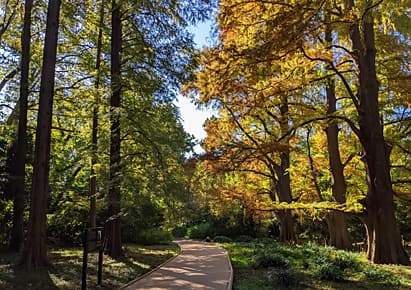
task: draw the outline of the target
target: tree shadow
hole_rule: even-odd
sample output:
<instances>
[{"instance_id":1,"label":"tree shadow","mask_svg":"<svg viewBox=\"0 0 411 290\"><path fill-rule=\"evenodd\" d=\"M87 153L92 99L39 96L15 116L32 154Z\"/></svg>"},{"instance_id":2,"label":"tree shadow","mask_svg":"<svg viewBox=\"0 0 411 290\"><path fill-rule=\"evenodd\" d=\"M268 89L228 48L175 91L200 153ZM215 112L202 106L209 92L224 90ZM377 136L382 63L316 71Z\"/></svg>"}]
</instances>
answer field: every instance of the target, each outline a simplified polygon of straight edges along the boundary
<instances>
[{"instance_id":1,"label":"tree shadow","mask_svg":"<svg viewBox=\"0 0 411 290\"><path fill-rule=\"evenodd\" d=\"M21 266L16 266L19 258L19 254L12 252L1 252L0 257L0 289L14 289L18 290L35 289L54 290L58 289L52 280L49 273L47 268L43 268L28 270Z\"/></svg>"}]
</instances>

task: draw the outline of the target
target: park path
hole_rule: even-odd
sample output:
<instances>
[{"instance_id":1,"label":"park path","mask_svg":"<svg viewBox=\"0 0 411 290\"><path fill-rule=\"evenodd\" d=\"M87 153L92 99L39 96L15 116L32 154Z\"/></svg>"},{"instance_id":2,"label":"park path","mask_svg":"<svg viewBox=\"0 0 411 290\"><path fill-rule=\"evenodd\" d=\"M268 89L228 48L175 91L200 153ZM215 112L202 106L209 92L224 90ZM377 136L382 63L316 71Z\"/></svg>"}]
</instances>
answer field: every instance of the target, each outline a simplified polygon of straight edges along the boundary
<instances>
[{"instance_id":1,"label":"park path","mask_svg":"<svg viewBox=\"0 0 411 290\"><path fill-rule=\"evenodd\" d=\"M214 290L231 290L233 273L231 265L226 251L218 246L212 244L189 240L179 240L175 242L181 247L181 253L177 256L156 270L147 275L133 281L119 289L124 290L189 290L193 289Z\"/></svg>"}]
</instances>

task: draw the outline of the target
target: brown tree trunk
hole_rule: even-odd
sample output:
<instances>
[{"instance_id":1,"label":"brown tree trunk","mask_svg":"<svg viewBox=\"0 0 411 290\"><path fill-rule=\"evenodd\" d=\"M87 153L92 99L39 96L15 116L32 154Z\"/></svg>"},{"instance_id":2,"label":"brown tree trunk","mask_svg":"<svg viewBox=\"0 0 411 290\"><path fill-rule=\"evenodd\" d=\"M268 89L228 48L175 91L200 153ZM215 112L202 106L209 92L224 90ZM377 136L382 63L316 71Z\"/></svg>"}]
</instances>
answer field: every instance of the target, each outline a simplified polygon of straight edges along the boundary
<instances>
[{"instance_id":1,"label":"brown tree trunk","mask_svg":"<svg viewBox=\"0 0 411 290\"><path fill-rule=\"evenodd\" d=\"M339 130L337 124L333 119L329 119L328 125L326 129L327 143L328 148L330 169L332 177L332 189L333 197L336 202L343 204L346 202L346 191L347 187L344 175L344 167L342 163L339 148L338 134ZM340 249L348 249L352 247L351 238L348 231L347 218L344 213L335 211L330 213L327 218L327 223L329 228L330 238L330 245ZM327 115L332 116L336 111L335 81L333 77L330 77L327 83L326 91L327 103ZM328 43L332 43L332 31L328 28L325 34L325 38Z\"/></svg>"},{"instance_id":2,"label":"brown tree trunk","mask_svg":"<svg viewBox=\"0 0 411 290\"><path fill-rule=\"evenodd\" d=\"M291 190L289 170L290 166L290 159L289 142L288 137L283 145L284 149L280 153L280 164L277 168L278 189L279 202L283 202L292 203L292 194ZM294 218L289 210L284 210L278 214L279 219L280 223L280 241L291 241L295 239L294 228ZM288 104L287 96L281 96L282 103L280 107L280 124L281 136L286 136L289 130Z\"/></svg>"},{"instance_id":3,"label":"brown tree trunk","mask_svg":"<svg viewBox=\"0 0 411 290\"><path fill-rule=\"evenodd\" d=\"M46 218L47 202L49 191L49 186L48 182L49 176L50 143L51 137L52 113L55 78L55 69L59 22L60 0L50 0L48 4L47 22L43 58L43 62L41 78L39 106L37 122L34 165L31 196L30 213L28 235L22 257L22 261L28 268L48 265L46 241Z\"/></svg>"},{"instance_id":4,"label":"brown tree trunk","mask_svg":"<svg viewBox=\"0 0 411 290\"><path fill-rule=\"evenodd\" d=\"M27 113L29 89L29 76L30 54L31 30L31 13L33 5L33 0L25 0L25 6L23 30L21 38L22 47L21 62L20 96L19 105L19 121L18 128L17 151L15 156L14 169L14 180L13 221L13 226L11 235L10 248L16 251L19 251L23 245L24 239L23 229L24 227L24 223L25 191L25 169L27 145Z\"/></svg>"},{"instance_id":5,"label":"brown tree trunk","mask_svg":"<svg viewBox=\"0 0 411 290\"><path fill-rule=\"evenodd\" d=\"M89 222L90 227L96 227L96 219L97 211L96 207L97 201L97 178L95 170L95 167L98 162L97 154L98 146L98 111L99 103L100 73L101 59L102 41L104 14L104 1L101 2L99 25L99 29L97 45L96 65L95 67L96 71L95 90L95 102L93 110L92 133L92 153L91 166L90 193L90 199Z\"/></svg>"},{"instance_id":6,"label":"brown tree trunk","mask_svg":"<svg viewBox=\"0 0 411 290\"><path fill-rule=\"evenodd\" d=\"M376 52L374 36L374 22L371 8L362 18L351 25L350 30L350 35L356 60L359 70L359 107L358 112L359 116L360 138L365 156L364 157L367 175L368 192L366 201L368 242L370 246L368 255L373 263L410 264L410 260L403 247L401 237L395 215L395 206L393 200L393 192L390 173L389 149L384 138L382 125L380 120L378 98L379 85L376 74ZM348 9L354 8L354 0L348 0Z\"/></svg>"},{"instance_id":7,"label":"brown tree trunk","mask_svg":"<svg viewBox=\"0 0 411 290\"><path fill-rule=\"evenodd\" d=\"M349 249L352 247L351 238L347 229L348 228L347 219L346 215L341 212L335 211L328 214L326 220L328 226L330 237L329 244L333 246L338 249Z\"/></svg>"},{"instance_id":8,"label":"brown tree trunk","mask_svg":"<svg viewBox=\"0 0 411 290\"><path fill-rule=\"evenodd\" d=\"M121 208L120 203L121 199L120 192L121 175L120 156L120 115L121 85L121 67L120 56L122 36L122 29L120 8L121 8L120 4L115 0L112 0L112 27L111 50L111 79L112 91L110 112L111 120L110 153L110 185L108 197L109 205L109 214L110 216L107 227L107 232L109 240L108 247L108 254L112 257L118 257L122 255L121 240L121 225L120 220Z\"/></svg>"}]
</instances>

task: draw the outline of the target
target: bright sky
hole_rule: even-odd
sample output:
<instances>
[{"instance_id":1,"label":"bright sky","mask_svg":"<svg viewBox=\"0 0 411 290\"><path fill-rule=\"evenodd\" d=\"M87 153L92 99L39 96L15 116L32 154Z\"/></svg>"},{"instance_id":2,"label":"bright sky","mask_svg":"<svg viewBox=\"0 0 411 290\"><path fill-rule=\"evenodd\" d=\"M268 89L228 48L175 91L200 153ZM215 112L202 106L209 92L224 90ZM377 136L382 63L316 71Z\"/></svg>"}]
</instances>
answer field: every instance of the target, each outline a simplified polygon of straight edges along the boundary
<instances>
[{"instance_id":1,"label":"bright sky","mask_svg":"<svg viewBox=\"0 0 411 290\"><path fill-rule=\"evenodd\" d=\"M175 104L180 108L181 116L185 130L189 133L195 136L196 140L199 141L205 138L206 134L203 128L204 121L213 114L213 111L209 109L197 109L195 105L191 100L183 96L179 96L178 100ZM195 27L191 28L194 35L194 39L198 47L201 48L210 42L209 31L210 33L211 22L204 22L206 23L201 23ZM200 153L204 152L200 145L196 145L194 149L195 153Z\"/></svg>"}]
</instances>

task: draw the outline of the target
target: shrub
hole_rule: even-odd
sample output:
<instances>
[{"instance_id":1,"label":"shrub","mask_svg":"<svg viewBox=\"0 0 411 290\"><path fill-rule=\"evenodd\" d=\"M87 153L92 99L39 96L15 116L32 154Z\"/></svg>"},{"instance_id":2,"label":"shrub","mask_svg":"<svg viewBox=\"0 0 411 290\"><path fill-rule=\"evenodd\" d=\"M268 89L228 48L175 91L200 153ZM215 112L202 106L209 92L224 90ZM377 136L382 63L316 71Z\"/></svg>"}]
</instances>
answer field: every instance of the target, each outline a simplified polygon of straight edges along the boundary
<instances>
[{"instance_id":1,"label":"shrub","mask_svg":"<svg viewBox=\"0 0 411 290\"><path fill-rule=\"evenodd\" d=\"M140 232L139 236L138 234L137 242L146 245L150 245L157 244L155 245L163 244L167 244L171 243L171 234L167 231L164 230L160 228L152 228L150 229L146 229Z\"/></svg>"},{"instance_id":2,"label":"shrub","mask_svg":"<svg viewBox=\"0 0 411 290\"><path fill-rule=\"evenodd\" d=\"M254 238L252 236L246 235L240 235L234 239L236 240L234 241L239 242L249 242L253 241Z\"/></svg>"},{"instance_id":3,"label":"shrub","mask_svg":"<svg viewBox=\"0 0 411 290\"><path fill-rule=\"evenodd\" d=\"M254 262L253 267L254 269L265 268L270 268L270 267L287 269L291 266L290 265L289 261L283 257L279 255L262 255L257 257L255 263Z\"/></svg>"},{"instance_id":4,"label":"shrub","mask_svg":"<svg viewBox=\"0 0 411 290\"><path fill-rule=\"evenodd\" d=\"M324 248L321 250L319 250L311 263L314 275L318 278L322 280L340 281L344 280L345 276L351 272L355 272L360 270L363 266L361 262L357 258L355 254L344 251L335 251L330 248Z\"/></svg>"},{"instance_id":5,"label":"shrub","mask_svg":"<svg viewBox=\"0 0 411 290\"><path fill-rule=\"evenodd\" d=\"M221 235L217 236L215 236L213 240L214 242L221 243L228 243L232 242L232 239L228 237Z\"/></svg>"},{"instance_id":6,"label":"shrub","mask_svg":"<svg viewBox=\"0 0 411 290\"><path fill-rule=\"evenodd\" d=\"M321 280L336 281L340 281L344 279L344 271L334 263L330 261L329 262L325 262L320 264L316 266L313 272L314 272L314 276L320 279Z\"/></svg>"},{"instance_id":7,"label":"shrub","mask_svg":"<svg viewBox=\"0 0 411 290\"><path fill-rule=\"evenodd\" d=\"M345 271L348 270L351 272L356 272L361 270L363 266L362 262L359 261L357 255L353 253L345 251L337 251L335 254L334 259L334 263L341 269Z\"/></svg>"},{"instance_id":8,"label":"shrub","mask_svg":"<svg viewBox=\"0 0 411 290\"><path fill-rule=\"evenodd\" d=\"M194 239L198 239L202 240L206 238L206 237L211 235L209 234L210 230L210 226L209 223L202 223L189 227L187 230L187 234L189 238Z\"/></svg>"},{"instance_id":9,"label":"shrub","mask_svg":"<svg viewBox=\"0 0 411 290\"><path fill-rule=\"evenodd\" d=\"M83 220L84 222L87 212L83 211L84 212L78 211L73 210L71 211L65 211L52 214L47 214L47 235L49 242L53 241L54 244L80 245L83 241L84 225Z\"/></svg>"},{"instance_id":10,"label":"shrub","mask_svg":"<svg viewBox=\"0 0 411 290\"><path fill-rule=\"evenodd\" d=\"M276 269L268 273L268 279L277 286L278 285L284 287L297 286L299 283L300 278L297 272L296 273L293 269L287 268L285 269Z\"/></svg>"},{"instance_id":11,"label":"shrub","mask_svg":"<svg viewBox=\"0 0 411 290\"><path fill-rule=\"evenodd\" d=\"M185 226L181 226L179 227L175 227L172 231L172 236L176 238L181 238L186 236L187 234L187 227Z\"/></svg>"},{"instance_id":12,"label":"shrub","mask_svg":"<svg viewBox=\"0 0 411 290\"><path fill-rule=\"evenodd\" d=\"M389 272L382 269L374 268L369 268L363 271L363 273L366 279L370 281L384 283L384 284L395 285L399 285L400 281L396 276Z\"/></svg>"},{"instance_id":13,"label":"shrub","mask_svg":"<svg viewBox=\"0 0 411 290\"><path fill-rule=\"evenodd\" d=\"M10 236L12 227L13 213L13 201L3 200L0 199L0 245L2 246L6 245L9 240L10 240Z\"/></svg>"}]
</instances>

